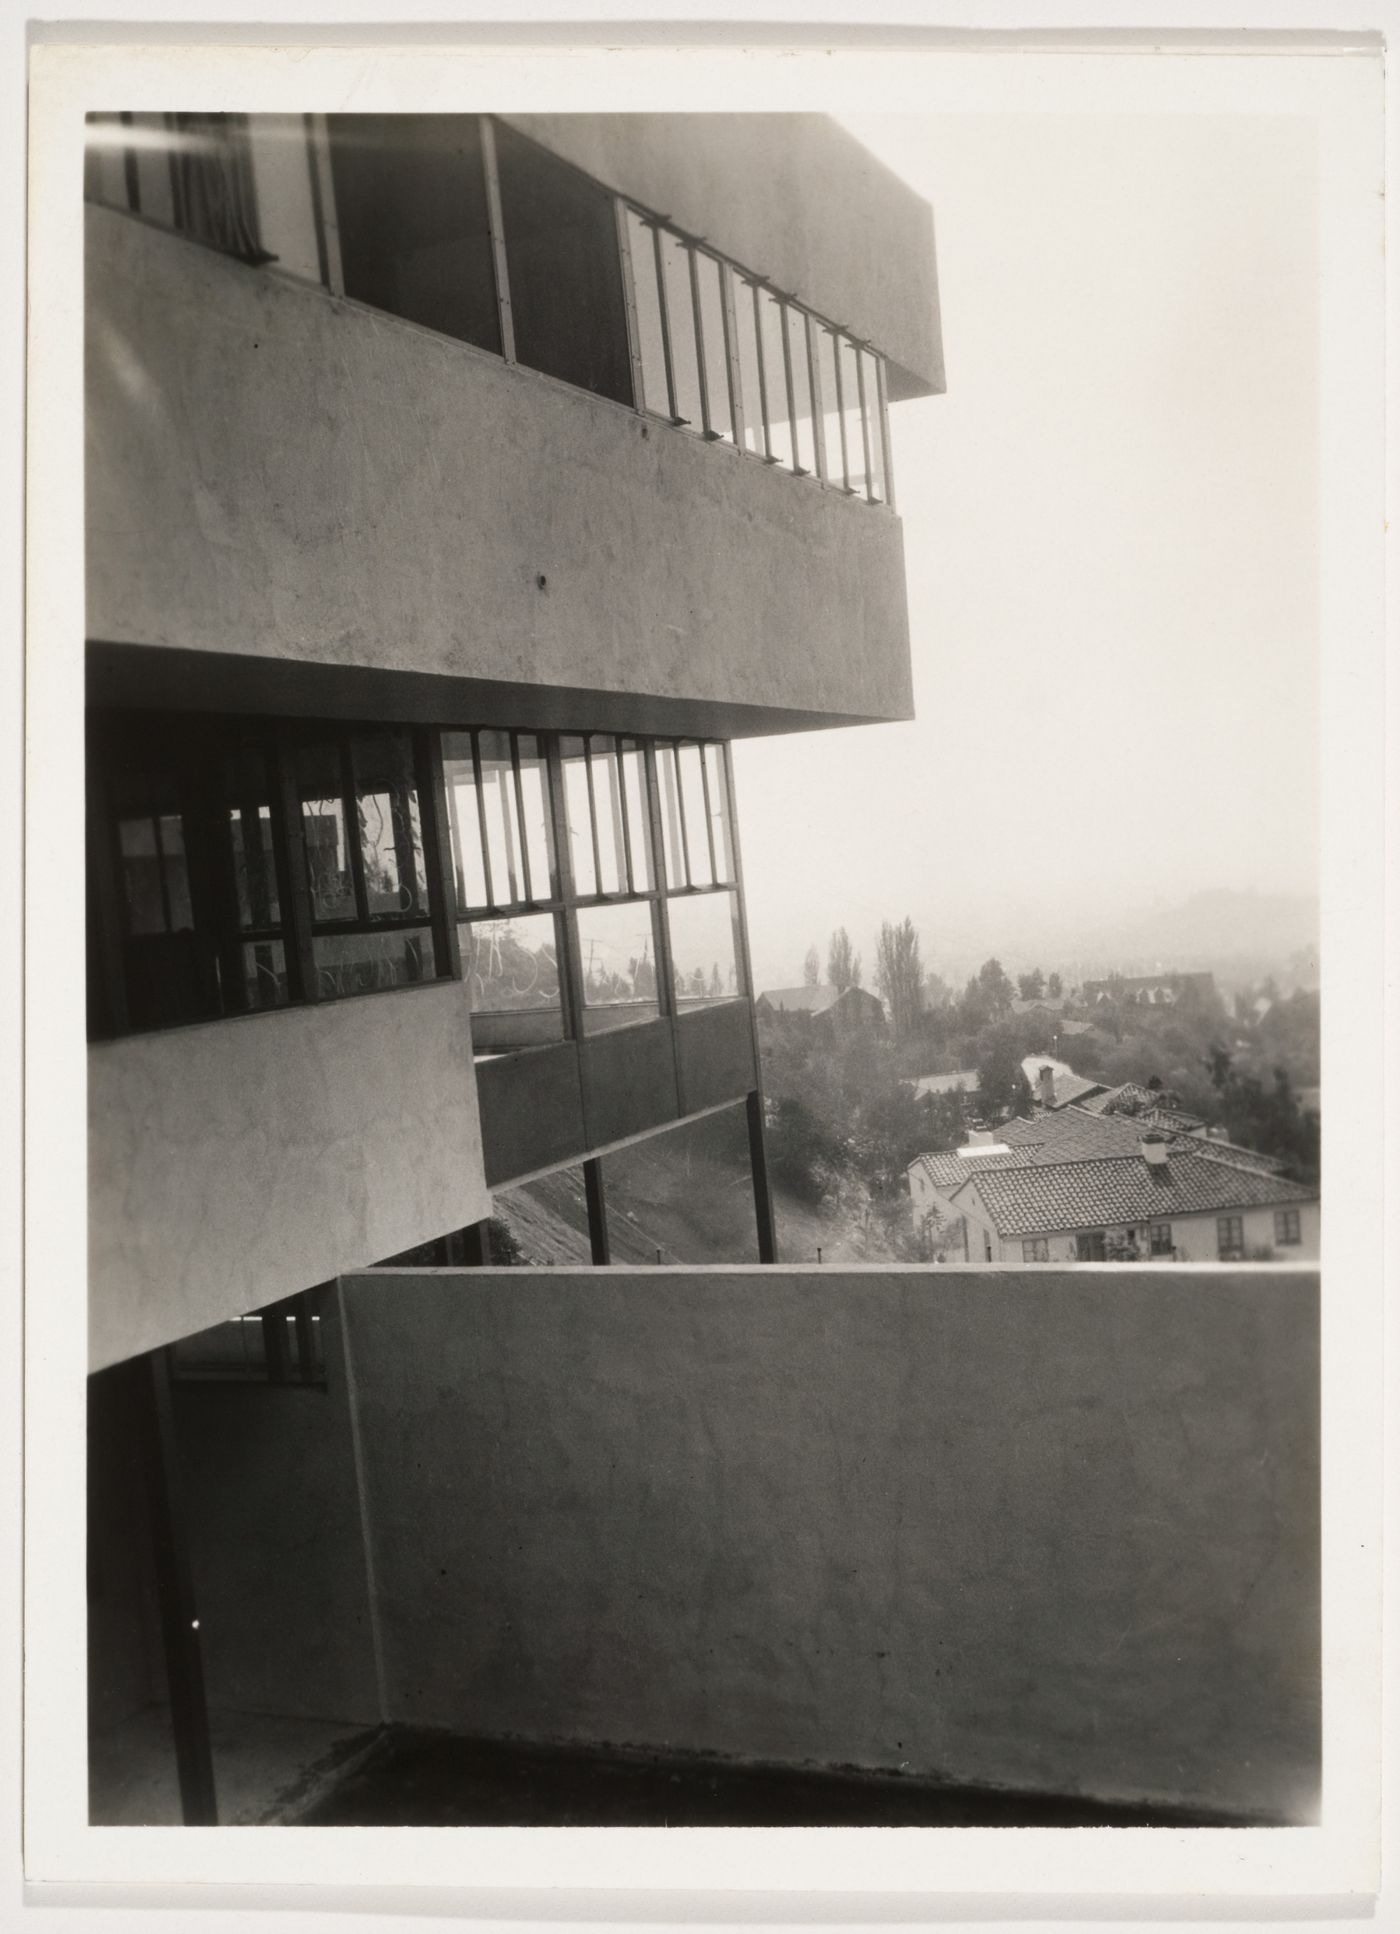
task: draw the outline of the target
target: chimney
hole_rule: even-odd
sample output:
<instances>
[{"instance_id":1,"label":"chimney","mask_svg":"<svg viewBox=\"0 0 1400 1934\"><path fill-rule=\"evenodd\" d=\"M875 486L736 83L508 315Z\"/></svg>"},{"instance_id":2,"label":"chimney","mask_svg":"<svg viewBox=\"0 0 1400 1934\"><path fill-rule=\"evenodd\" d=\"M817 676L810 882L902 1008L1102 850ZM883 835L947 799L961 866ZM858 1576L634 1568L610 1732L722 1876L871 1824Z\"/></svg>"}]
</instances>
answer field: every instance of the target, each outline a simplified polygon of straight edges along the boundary
<instances>
[{"instance_id":1,"label":"chimney","mask_svg":"<svg viewBox=\"0 0 1400 1934\"><path fill-rule=\"evenodd\" d=\"M1169 1144L1166 1138L1160 1134L1148 1133L1139 1138L1139 1151L1148 1166L1163 1167L1168 1163Z\"/></svg>"},{"instance_id":2,"label":"chimney","mask_svg":"<svg viewBox=\"0 0 1400 1934\"><path fill-rule=\"evenodd\" d=\"M995 1143L995 1132L991 1130L971 1130L966 1147L992 1147Z\"/></svg>"},{"instance_id":3,"label":"chimney","mask_svg":"<svg viewBox=\"0 0 1400 1934\"><path fill-rule=\"evenodd\" d=\"M1040 1067L1039 1076L1040 1100L1045 1108L1053 1108L1055 1104L1055 1080L1053 1067L1047 1064Z\"/></svg>"}]
</instances>

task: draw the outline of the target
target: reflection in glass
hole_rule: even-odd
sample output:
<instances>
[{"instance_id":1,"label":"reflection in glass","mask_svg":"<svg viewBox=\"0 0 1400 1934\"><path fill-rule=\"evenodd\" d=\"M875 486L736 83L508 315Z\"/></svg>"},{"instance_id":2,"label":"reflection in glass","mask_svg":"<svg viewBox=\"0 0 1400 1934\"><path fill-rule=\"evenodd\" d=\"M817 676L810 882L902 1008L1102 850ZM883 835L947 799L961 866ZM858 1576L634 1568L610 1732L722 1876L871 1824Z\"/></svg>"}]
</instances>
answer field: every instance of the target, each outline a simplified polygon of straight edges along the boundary
<instances>
[{"instance_id":1,"label":"reflection in glass","mask_svg":"<svg viewBox=\"0 0 1400 1934\"><path fill-rule=\"evenodd\" d=\"M420 929L354 933L314 936L312 944L320 998L326 1000L379 992L431 979L435 972L431 935L427 927Z\"/></svg>"},{"instance_id":2,"label":"reflection in glass","mask_svg":"<svg viewBox=\"0 0 1400 1934\"><path fill-rule=\"evenodd\" d=\"M738 906L737 895L728 891L671 897L665 902L669 927L672 965L677 1003L681 1010L720 1000L737 998L742 992L737 934Z\"/></svg>"},{"instance_id":3,"label":"reflection in glass","mask_svg":"<svg viewBox=\"0 0 1400 1934\"><path fill-rule=\"evenodd\" d=\"M246 1007L250 1010L265 1009L287 1004L289 995L284 948L282 941L273 939L244 943L241 952Z\"/></svg>"},{"instance_id":4,"label":"reflection in glass","mask_svg":"<svg viewBox=\"0 0 1400 1934\"><path fill-rule=\"evenodd\" d=\"M356 917L354 884L347 842L339 749L331 742L297 748L296 767L313 919L317 921L347 920Z\"/></svg>"},{"instance_id":5,"label":"reflection in glass","mask_svg":"<svg viewBox=\"0 0 1400 1934\"><path fill-rule=\"evenodd\" d=\"M733 442L733 418L729 393L729 374L720 265L715 258L697 250L695 256L704 357L708 419L707 428L716 437Z\"/></svg>"},{"instance_id":6,"label":"reflection in glass","mask_svg":"<svg viewBox=\"0 0 1400 1934\"><path fill-rule=\"evenodd\" d=\"M651 901L635 901L582 908L578 911L579 961L583 988L585 1033L595 1033L653 1018L659 1013Z\"/></svg>"},{"instance_id":7,"label":"reflection in glass","mask_svg":"<svg viewBox=\"0 0 1400 1934\"><path fill-rule=\"evenodd\" d=\"M595 734L588 743L592 785L592 800L597 831L597 845L600 867L599 890L606 895L629 891L627 871L622 791L613 738Z\"/></svg>"},{"instance_id":8,"label":"reflection in glass","mask_svg":"<svg viewBox=\"0 0 1400 1934\"><path fill-rule=\"evenodd\" d=\"M406 731L359 736L354 742L356 806L368 911L371 916L425 912L427 896L420 818L410 738Z\"/></svg>"},{"instance_id":9,"label":"reflection in glass","mask_svg":"<svg viewBox=\"0 0 1400 1934\"><path fill-rule=\"evenodd\" d=\"M459 925L463 975L468 992L474 1046L479 1052L515 1049L564 1037L555 917L551 912L502 919L473 921Z\"/></svg>"},{"instance_id":10,"label":"reflection in glass","mask_svg":"<svg viewBox=\"0 0 1400 1934\"><path fill-rule=\"evenodd\" d=\"M482 804L478 792L471 738L469 733L445 733L442 740L444 777L447 795L457 901L460 907L489 906L492 897L485 869L485 845L482 828Z\"/></svg>"},{"instance_id":11,"label":"reflection in glass","mask_svg":"<svg viewBox=\"0 0 1400 1934\"><path fill-rule=\"evenodd\" d=\"M629 208L626 217L635 301L635 316L642 373L644 406L660 416L671 416L671 405L667 385L660 291L657 276L655 230Z\"/></svg>"},{"instance_id":12,"label":"reflection in glass","mask_svg":"<svg viewBox=\"0 0 1400 1934\"><path fill-rule=\"evenodd\" d=\"M689 249L673 234L663 229L660 233L675 392L675 416L697 429L702 428L702 416Z\"/></svg>"},{"instance_id":13,"label":"reflection in glass","mask_svg":"<svg viewBox=\"0 0 1400 1934\"><path fill-rule=\"evenodd\" d=\"M575 893L581 897L593 897L599 890L594 851L589 779L584 753L584 741L578 737L564 737L561 742L561 760L564 784L565 806Z\"/></svg>"}]
</instances>

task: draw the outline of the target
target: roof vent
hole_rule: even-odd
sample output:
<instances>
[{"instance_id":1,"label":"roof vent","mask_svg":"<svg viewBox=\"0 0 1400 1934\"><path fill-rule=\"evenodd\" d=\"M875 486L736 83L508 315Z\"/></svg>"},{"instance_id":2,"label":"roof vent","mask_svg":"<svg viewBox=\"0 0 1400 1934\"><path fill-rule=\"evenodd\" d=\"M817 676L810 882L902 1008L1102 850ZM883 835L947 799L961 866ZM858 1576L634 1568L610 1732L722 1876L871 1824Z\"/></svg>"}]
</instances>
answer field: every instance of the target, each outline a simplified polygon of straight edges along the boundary
<instances>
[{"instance_id":1,"label":"roof vent","mask_svg":"<svg viewBox=\"0 0 1400 1934\"><path fill-rule=\"evenodd\" d=\"M1152 1166L1164 1166L1168 1163L1169 1143L1165 1136L1149 1132L1139 1138L1139 1151L1145 1161Z\"/></svg>"},{"instance_id":2,"label":"roof vent","mask_svg":"<svg viewBox=\"0 0 1400 1934\"><path fill-rule=\"evenodd\" d=\"M970 1132L967 1143L967 1147L988 1147L994 1144L996 1139L994 1131L986 1129L980 1130L975 1129Z\"/></svg>"}]
</instances>

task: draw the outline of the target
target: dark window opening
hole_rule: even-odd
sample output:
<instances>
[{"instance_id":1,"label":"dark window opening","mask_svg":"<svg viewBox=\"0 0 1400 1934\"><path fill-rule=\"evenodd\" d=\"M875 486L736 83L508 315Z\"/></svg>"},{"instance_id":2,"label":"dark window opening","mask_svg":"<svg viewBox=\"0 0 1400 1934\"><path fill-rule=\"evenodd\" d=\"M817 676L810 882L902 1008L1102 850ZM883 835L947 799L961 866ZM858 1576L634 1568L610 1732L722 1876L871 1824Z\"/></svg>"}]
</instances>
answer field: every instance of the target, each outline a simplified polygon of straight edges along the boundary
<instances>
[{"instance_id":1,"label":"dark window opening","mask_svg":"<svg viewBox=\"0 0 1400 1934\"><path fill-rule=\"evenodd\" d=\"M517 360L569 383L629 405L633 404L632 376L614 203L607 191L502 123L495 124L502 215Z\"/></svg>"},{"instance_id":2,"label":"dark window opening","mask_svg":"<svg viewBox=\"0 0 1400 1934\"><path fill-rule=\"evenodd\" d=\"M345 294L357 300L498 354L502 347L479 117L474 115L330 115L327 121Z\"/></svg>"}]
</instances>

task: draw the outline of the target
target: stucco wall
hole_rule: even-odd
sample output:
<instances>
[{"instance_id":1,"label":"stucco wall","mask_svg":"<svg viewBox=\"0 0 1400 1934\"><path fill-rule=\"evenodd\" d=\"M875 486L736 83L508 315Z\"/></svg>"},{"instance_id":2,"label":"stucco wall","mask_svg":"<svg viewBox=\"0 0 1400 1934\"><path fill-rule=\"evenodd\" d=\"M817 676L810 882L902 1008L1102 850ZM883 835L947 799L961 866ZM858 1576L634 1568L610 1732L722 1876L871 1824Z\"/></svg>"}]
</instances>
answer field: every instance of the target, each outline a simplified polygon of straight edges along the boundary
<instances>
[{"instance_id":1,"label":"stucco wall","mask_svg":"<svg viewBox=\"0 0 1400 1934\"><path fill-rule=\"evenodd\" d=\"M93 1044L88 1050L90 1366L93 1370L372 1262L488 1214L465 988L459 981Z\"/></svg>"},{"instance_id":2,"label":"stucco wall","mask_svg":"<svg viewBox=\"0 0 1400 1934\"><path fill-rule=\"evenodd\" d=\"M916 395L944 389L932 215L925 202L828 116L810 114L599 114L505 115L505 119L608 186L706 239L713 247L877 346L902 368L894 393Z\"/></svg>"},{"instance_id":3,"label":"stucco wall","mask_svg":"<svg viewBox=\"0 0 1400 1934\"><path fill-rule=\"evenodd\" d=\"M636 695L635 730L647 729L657 699L693 707L697 731L754 730L756 714L811 723L910 716L912 705L901 529L892 513L839 495L613 403L269 271L256 271L115 210L88 208L87 636L112 644L386 671L459 683L439 694L440 716L479 717L489 689Z\"/></svg>"},{"instance_id":4,"label":"stucco wall","mask_svg":"<svg viewBox=\"0 0 1400 1934\"><path fill-rule=\"evenodd\" d=\"M845 1762L1008 1786L1285 1813L1307 1806L1318 1756L1317 1274L1303 1270L1189 1272L1137 1266L1120 1272L758 1269L693 1272L428 1272L355 1278L343 1286L355 1369L391 1716L470 1731L667 1746L785 1762Z\"/></svg>"}]
</instances>

